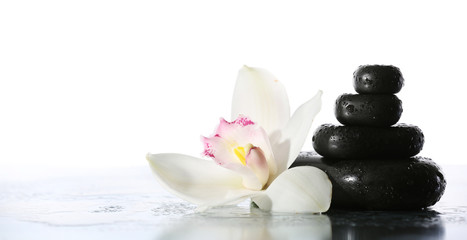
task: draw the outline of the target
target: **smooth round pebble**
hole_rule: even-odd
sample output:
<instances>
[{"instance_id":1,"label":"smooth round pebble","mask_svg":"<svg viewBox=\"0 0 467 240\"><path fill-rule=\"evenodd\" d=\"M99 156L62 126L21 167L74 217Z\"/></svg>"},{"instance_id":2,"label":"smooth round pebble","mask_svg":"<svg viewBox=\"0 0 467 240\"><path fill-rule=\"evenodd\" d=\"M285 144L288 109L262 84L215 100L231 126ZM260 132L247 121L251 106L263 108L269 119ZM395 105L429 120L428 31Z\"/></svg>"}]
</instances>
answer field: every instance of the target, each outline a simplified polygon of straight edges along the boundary
<instances>
[{"instance_id":1,"label":"smooth round pebble","mask_svg":"<svg viewBox=\"0 0 467 240\"><path fill-rule=\"evenodd\" d=\"M369 160L355 159L342 160L336 159L327 159L313 152L302 152L298 157L291 167L304 166L313 166L321 169L327 174L333 185L331 208L359 209L374 210L412 210L425 208L433 205L440 199L444 192L446 185L446 181L440 169L431 159L422 157L386 159L373 159Z\"/></svg>"},{"instance_id":2,"label":"smooth round pebble","mask_svg":"<svg viewBox=\"0 0 467 240\"><path fill-rule=\"evenodd\" d=\"M424 142L424 136L420 128L412 125L402 124L397 124L391 127L346 126L330 124L323 124L316 129L312 139L314 148L316 152L325 157L332 158L391 158L395 157L398 158L411 157L416 155L422 150Z\"/></svg>"},{"instance_id":3,"label":"smooth round pebble","mask_svg":"<svg viewBox=\"0 0 467 240\"><path fill-rule=\"evenodd\" d=\"M401 72L397 67L389 65L363 65L358 68L353 74L354 82L354 86L355 90L359 93L365 94L393 94L398 93L401 89L404 83L404 79Z\"/></svg>"},{"instance_id":4,"label":"smooth round pebble","mask_svg":"<svg viewBox=\"0 0 467 240\"><path fill-rule=\"evenodd\" d=\"M398 97L392 94L342 94L337 98L335 108L335 116L339 122L345 125L376 126L383 127L392 125L398 122L403 111L401 102Z\"/></svg>"}]
</instances>

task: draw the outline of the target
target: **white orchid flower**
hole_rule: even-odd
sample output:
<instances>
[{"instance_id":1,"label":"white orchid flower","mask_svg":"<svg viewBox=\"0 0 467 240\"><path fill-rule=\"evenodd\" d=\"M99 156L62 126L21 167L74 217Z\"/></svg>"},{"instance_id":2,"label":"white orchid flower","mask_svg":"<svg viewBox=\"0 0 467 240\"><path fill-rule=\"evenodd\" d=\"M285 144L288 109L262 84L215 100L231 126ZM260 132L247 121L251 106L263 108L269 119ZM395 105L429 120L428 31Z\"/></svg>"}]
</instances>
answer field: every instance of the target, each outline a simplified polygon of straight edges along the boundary
<instances>
[{"instance_id":1,"label":"white orchid flower","mask_svg":"<svg viewBox=\"0 0 467 240\"><path fill-rule=\"evenodd\" d=\"M215 161L202 159L180 154L167 153L161 154L148 154L147 159L156 177L170 192L183 199L198 205L201 209L210 207L237 203L249 198L262 210L278 212L309 213L326 212L329 208L331 200L332 186L326 174L318 168L307 166L289 168L302 148L316 114L321 110L321 90L310 100L299 107L291 118L288 97L282 84L267 70L244 66L239 72L234 93L232 107L232 123L222 119L214 134L210 137L201 137L204 144L204 154Z\"/></svg>"}]
</instances>

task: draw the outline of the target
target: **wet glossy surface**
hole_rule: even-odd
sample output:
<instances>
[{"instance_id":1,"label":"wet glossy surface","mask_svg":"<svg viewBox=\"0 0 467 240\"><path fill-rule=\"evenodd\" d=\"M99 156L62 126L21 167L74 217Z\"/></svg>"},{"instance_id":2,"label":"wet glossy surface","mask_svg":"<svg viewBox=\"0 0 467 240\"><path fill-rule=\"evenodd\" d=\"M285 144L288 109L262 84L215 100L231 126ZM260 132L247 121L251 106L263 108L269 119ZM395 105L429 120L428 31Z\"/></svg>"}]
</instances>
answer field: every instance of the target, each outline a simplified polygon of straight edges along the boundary
<instances>
[{"instance_id":1,"label":"wet glossy surface","mask_svg":"<svg viewBox=\"0 0 467 240\"><path fill-rule=\"evenodd\" d=\"M313 147L319 154L328 158L359 158L402 158L414 156L422 150L424 143L424 136L422 130L416 126L405 124L399 124L389 127L346 126L330 124L323 124L315 130L313 137Z\"/></svg>"},{"instance_id":2,"label":"wet glossy surface","mask_svg":"<svg viewBox=\"0 0 467 240\"><path fill-rule=\"evenodd\" d=\"M394 94L400 91L404 84L404 79L401 72L399 68L389 65L363 65L358 68L353 74L354 78L354 88L358 93L379 94Z\"/></svg>"},{"instance_id":3,"label":"wet glossy surface","mask_svg":"<svg viewBox=\"0 0 467 240\"><path fill-rule=\"evenodd\" d=\"M387 127L397 123L399 120L403 111L402 103L397 96L390 94L342 94L337 98L335 108L335 118L341 123L345 125L373 126L382 127Z\"/></svg>"},{"instance_id":4,"label":"wet glossy surface","mask_svg":"<svg viewBox=\"0 0 467 240\"><path fill-rule=\"evenodd\" d=\"M437 164L430 159L418 156L410 158L397 159L347 159L343 160L339 159L327 159L313 152L301 152L297 159L291 167L304 165L318 167L327 174L333 185L333 190L332 207L337 208L349 209L386 210L417 210L431 206L438 202L445 190L446 184L446 180L441 170Z\"/></svg>"},{"instance_id":5,"label":"wet glossy surface","mask_svg":"<svg viewBox=\"0 0 467 240\"><path fill-rule=\"evenodd\" d=\"M153 178L148 168L143 167L139 168L50 172L38 169L31 171L0 169L0 239L168 239L463 239L467 234L467 194L463 187L467 182L466 172L467 166L442 166L449 183L443 198L433 207L425 211L351 211L333 210L323 215L303 214L273 214L250 208L248 202L239 205L214 209L201 213L197 213L194 206L175 198L160 188Z\"/></svg>"}]
</instances>

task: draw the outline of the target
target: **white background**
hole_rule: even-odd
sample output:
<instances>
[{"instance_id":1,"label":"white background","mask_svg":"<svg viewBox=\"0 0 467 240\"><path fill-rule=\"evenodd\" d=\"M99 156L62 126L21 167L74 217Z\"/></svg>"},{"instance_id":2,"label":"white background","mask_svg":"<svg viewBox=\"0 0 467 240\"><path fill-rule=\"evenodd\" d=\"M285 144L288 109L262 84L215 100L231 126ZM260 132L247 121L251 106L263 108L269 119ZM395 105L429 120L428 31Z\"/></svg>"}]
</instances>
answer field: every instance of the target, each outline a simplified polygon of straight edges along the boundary
<instances>
[{"instance_id":1,"label":"white background","mask_svg":"<svg viewBox=\"0 0 467 240\"><path fill-rule=\"evenodd\" d=\"M324 92L323 110L316 119L312 131L320 124L328 122L337 123L333 115L334 101L339 94L353 92L352 73L361 64L390 64L400 67L406 80L405 86L398 95L403 102L404 112L400 122L418 125L425 132L426 144L420 155L430 157L441 164L467 164L464 152L467 131L465 125L465 89L467 62L467 8L458 1L179 1L95 1L0 1L0 166L93 167L144 165L146 152L176 152L199 156L203 150L198 137L211 135L220 117L230 118L231 99L238 69L243 65L266 68L275 74L288 89L292 111L322 88ZM305 145L304 150L311 150L311 136Z\"/></svg>"}]
</instances>

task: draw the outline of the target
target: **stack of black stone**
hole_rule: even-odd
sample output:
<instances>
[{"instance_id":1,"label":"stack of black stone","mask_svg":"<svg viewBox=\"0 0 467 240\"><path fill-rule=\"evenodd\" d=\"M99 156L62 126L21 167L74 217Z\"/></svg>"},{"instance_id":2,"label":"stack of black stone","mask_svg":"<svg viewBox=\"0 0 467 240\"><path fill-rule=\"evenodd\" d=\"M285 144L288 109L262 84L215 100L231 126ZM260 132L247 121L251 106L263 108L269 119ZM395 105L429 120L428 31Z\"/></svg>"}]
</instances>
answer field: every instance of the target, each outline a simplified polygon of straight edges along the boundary
<instances>
[{"instance_id":1,"label":"stack of black stone","mask_svg":"<svg viewBox=\"0 0 467 240\"><path fill-rule=\"evenodd\" d=\"M402 114L402 103L396 95L401 89L404 83L404 79L399 69L393 66L375 65L365 65L358 68L354 73L354 88L358 94L343 94L336 99L335 113L336 119L344 125L323 124L315 132L313 136L313 146L318 154L311 152L302 152L297 159L293 166L309 165L318 167L327 173L333 185L332 207L340 208L383 210L422 209L435 204L441 197L444 192L446 182L439 168L431 159L422 157L416 155L422 150L424 142L424 136L420 128L406 124L397 124Z\"/></svg>"}]
</instances>

